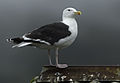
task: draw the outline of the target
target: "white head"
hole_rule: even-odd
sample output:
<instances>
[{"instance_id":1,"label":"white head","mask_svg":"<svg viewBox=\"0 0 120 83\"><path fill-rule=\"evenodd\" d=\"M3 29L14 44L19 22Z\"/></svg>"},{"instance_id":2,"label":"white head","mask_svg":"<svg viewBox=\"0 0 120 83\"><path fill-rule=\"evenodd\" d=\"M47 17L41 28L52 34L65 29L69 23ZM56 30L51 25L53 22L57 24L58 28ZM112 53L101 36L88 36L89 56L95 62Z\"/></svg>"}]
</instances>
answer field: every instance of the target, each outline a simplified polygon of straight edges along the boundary
<instances>
[{"instance_id":1,"label":"white head","mask_svg":"<svg viewBox=\"0 0 120 83\"><path fill-rule=\"evenodd\" d=\"M75 18L76 15L81 15L81 11L77 11L76 9L72 8L66 8L65 10L64 8L63 15L63 19L66 18Z\"/></svg>"}]
</instances>

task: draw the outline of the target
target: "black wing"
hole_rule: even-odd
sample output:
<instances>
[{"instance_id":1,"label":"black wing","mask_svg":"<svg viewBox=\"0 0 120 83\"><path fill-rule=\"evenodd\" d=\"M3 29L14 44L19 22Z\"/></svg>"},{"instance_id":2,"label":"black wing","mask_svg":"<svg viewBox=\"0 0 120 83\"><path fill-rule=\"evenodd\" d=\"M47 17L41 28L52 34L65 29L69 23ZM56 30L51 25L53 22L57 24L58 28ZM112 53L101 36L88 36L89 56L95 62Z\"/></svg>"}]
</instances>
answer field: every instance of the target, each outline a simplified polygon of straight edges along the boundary
<instances>
[{"instance_id":1,"label":"black wing","mask_svg":"<svg viewBox=\"0 0 120 83\"><path fill-rule=\"evenodd\" d=\"M61 22L57 23L55 23L46 25L31 32L31 33L26 35L27 38L36 39L44 40L44 41L48 42L52 45L56 42L63 38L64 38L71 35L71 32L68 30L69 26Z\"/></svg>"}]
</instances>

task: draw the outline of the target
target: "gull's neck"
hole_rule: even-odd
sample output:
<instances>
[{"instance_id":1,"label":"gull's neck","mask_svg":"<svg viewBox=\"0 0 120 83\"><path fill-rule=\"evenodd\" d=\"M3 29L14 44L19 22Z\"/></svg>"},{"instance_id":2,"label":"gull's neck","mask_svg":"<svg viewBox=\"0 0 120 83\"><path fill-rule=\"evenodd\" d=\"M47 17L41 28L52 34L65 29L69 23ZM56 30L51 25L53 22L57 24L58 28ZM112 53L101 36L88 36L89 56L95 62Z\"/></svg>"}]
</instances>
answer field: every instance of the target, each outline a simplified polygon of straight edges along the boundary
<instances>
[{"instance_id":1,"label":"gull's neck","mask_svg":"<svg viewBox=\"0 0 120 83\"><path fill-rule=\"evenodd\" d=\"M75 18L71 17L64 17L63 15L62 20L62 21L69 20L75 20Z\"/></svg>"},{"instance_id":2,"label":"gull's neck","mask_svg":"<svg viewBox=\"0 0 120 83\"><path fill-rule=\"evenodd\" d=\"M74 19L76 18L66 18L64 17L62 22L65 24L69 26L69 31L73 32L71 33L73 34L71 35L76 37L78 33L78 29L76 20Z\"/></svg>"},{"instance_id":3,"label":"gull's neck","mask_svg":"<svg viewBox=\"0 0 120 83\"><path fill-rule=\"evenodd\" d=\"M63 17L62 22L66 24L66 25L73 26L74 25L77 29L77 22L76 22L75 18L70 17L72 18L67 17Z\"/></svg>"}]
</instances>

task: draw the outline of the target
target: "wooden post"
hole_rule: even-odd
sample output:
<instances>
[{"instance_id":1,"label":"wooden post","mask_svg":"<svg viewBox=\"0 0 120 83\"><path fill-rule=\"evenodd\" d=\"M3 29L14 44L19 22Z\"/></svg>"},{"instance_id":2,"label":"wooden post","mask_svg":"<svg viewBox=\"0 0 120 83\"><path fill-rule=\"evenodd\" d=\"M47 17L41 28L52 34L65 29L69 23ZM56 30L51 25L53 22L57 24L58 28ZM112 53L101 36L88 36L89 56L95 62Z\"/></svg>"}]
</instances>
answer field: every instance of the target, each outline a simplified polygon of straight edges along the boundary
<instances>
[{"instance_id":1,"label":"wooden post","mask_svg":"<svg viewBox=\"0 0 120 83\"><path fill-rule=\"evenodd\" d=\"M97 83L101 82L99 83L106 82L107 80L107 83L108 83L109 80L109 82L113 82L120 83L120 66L70 66L67 68L63 69L57 68L54 66L44 66L42 69L41 73L40 75L35 77L31 82L32 83L41 83L45 82L54 83L65 83L63 82L71 83L75 83L75 82L79 83L83 82L82 83L86 82L91 83Z\"/></svg>"}]
</instances>

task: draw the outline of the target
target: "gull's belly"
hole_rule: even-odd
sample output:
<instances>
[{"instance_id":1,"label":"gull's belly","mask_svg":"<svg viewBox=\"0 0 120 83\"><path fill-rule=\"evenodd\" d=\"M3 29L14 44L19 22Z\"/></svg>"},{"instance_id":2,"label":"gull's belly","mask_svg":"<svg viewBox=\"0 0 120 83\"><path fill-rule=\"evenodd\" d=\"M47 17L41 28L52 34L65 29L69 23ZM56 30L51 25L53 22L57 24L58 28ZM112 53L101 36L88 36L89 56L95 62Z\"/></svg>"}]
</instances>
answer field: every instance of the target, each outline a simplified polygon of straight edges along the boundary
<instances>
[{"instance_id":1,"label":"gull's belly","mask_svg":"<svg viewBox=\"0 0 120 83\"><path fill-rule=\"evenodd\" d=\"M74 33L73 33L69 36L65 38L61 39L57 42L56 41L55 46L59 47L60 48L64 48L70 46L75 40L77 36L77 32L76 32Z\"/></svg>"}]
</instances>

